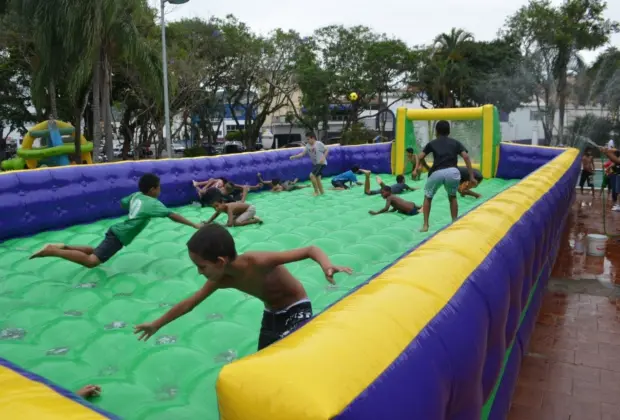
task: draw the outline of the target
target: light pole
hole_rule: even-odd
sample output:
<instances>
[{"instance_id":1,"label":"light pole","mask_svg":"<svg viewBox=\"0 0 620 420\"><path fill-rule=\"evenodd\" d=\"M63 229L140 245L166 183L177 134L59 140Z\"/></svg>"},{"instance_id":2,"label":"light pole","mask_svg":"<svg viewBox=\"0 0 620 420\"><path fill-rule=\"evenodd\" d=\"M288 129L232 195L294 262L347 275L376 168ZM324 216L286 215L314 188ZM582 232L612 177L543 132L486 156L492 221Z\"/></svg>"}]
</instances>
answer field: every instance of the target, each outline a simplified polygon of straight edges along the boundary
<instances>
[{"instance_id":1,"label":"light pole","mask_svg":"<svg viewBox=\"0 0 620 420\"><path fill-rule=\"evenodd\" d=\"M177 5L186 3L190 0L161 0L161 20L162 42L163 83L164 93L165 123L165 127L166 147L169 159L173 157L171 137L170 114L169 106L168 83L168 72L167 59L166 38L165 15L165 4L166 2Z\"/></svg>"}]
</instances>

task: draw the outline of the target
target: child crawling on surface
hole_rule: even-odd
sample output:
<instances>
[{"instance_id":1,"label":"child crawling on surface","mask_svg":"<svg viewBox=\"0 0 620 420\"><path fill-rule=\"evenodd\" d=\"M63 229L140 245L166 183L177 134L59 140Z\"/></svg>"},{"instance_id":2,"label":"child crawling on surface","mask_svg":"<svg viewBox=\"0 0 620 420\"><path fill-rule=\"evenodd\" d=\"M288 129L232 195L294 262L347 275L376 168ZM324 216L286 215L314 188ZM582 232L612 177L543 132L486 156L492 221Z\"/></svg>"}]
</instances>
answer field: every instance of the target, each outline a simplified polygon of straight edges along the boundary
<instances>
[{"instance_id":1,"label":"child crawling on surface","mask_svg":"<svg viewBox=\"0 0 620 420\"><path fill-rule=\"evenodd\" d=\"M475 169L472 169L472 173L476 182L475 184L470 181L470 175L468 169L464 167L459 167L460 177L460 183L458 188L458 192L460 193L461 197L471 196L478 199L482 196L478 193L471 190L476 187L479 186L483 179L481 172Z\"/></svg>"},{"instance_id":2,"label":"child crawling on surface","mask_svg":"<svg viewBox=\"0 0 620 420\"><path fill-rule=\"evenodd\" d=\"M359 170L365 175L364 190L365 195L376 195L381 194L381 188L387 185L383 181L379 176L376 177L376 181L379 185L380 189L375 190L371 190L370 185L370 178L371 172L367 170ZM406 191L414 191L419 188L413 188L409 186L405 183L405 177L402 175L398 175L396 178L396 183L390 186L391 192L393 194L400 194Z\"/></svg>"},{"instance_id":3,"label":"child crawling on surface","mask_svg":"<svg viewBox=\"0 0 620 420\"><path fill-rule=\"evenodd\" d=\"M396 196L392 192L391 187L384 185L381 190L381 196L386 200L386 204L384 208L378 211L369 211L369 214L376 215L384 213L389 211L392 212L398 212L405 215L412 216L417 215L421 207L412 202L408 201Z\"/></svg>"},{"instance_id":4,"label":"child crawling on surface","mask_svg":"<svg viewBox=\"0 0 620 420\"><path fill-rule=\"evenodd\" d=\"M265 185L271 188L271 192L293 191L309 187L309 185L297 185L298 181L297 178L292 181L282 181L278 178L274 178L270 181L266 181L262 179L261 173L257 173L257 177L259 180L260 185Z\"/></svg>"},{"instance_id":5,"label":"child crawling on surface","mask_svg":"<svg viewBox=\"0 0 620 420\"><path fill-rule=\"evenodd\" d=\"M333 190L346 190L350 188L355 184L358 185L362 185L362 183L358 182L357 175L363 172L357 165L353 165L351 169L345 172L340 174L333 177L331 181Z\"/></svg>"},{"instance_id":6,"label":"child crawling on surface","mask_svg":"<svg viewBox=\"0 0 620 420\"><path fill-rule=\"evenodd\" d=\"M262 224L263 222L260 218L256 217L256 209L254 206L244 202L225 202L223 195L217 189L211 188L205 195L205 199L206 205L212 206L215 210L215 212L208 221L204 222L207 224L214 222L220 214L224 213L228 215L227 226L232 227L234 226L239 227L254 224Z\"/></svg>"},{"instance_id":7,"label":"child crawling on surface","mask_svg":"<svg viewBox=\"0 0 620 420\"><path fill-rule=\"evenodd\" d=\"M95 248L88 246L77 246L61 244L48 244L29 258L58 257L76 263L88 268L96 267L110 259L124 247L129 245L139 233L144 230L152 218L161 218L166 217L178 223L199 229L201 225L192 222L180 215L171 211L157 199L161 191L160 178L153 174L144 174L139 181L139 191L121 200L121 207L128 210L128 217L125 221L112 225L106 233L103 241Z\"/></svg>"},{"instance_id":8,"label":"child crawling on surface","mask_svg":"<svg viewBox=\"0 0 620 420\"><path fill-rule=\"evenodd\" d=\"M310 259L318 263L321 267L328 282L335 285L334 274L341 272L351 274L352 269L333 265L325 253L318 248L313 246L278 252L248 252L238 256L233 236L222 226L215 224L205 226L193 235L187 244L190 259L197 267L199 272L208 279L199 291L177 304L157 320L136 326L134 333L139 335L139 340L147 340L164 326L191 311L199 304L219 289L233 288L259 299L264 303L264 310L258 343L258 351L288 335L313 317L312 305L302 284L286 269L285 264Z\"/></svg>"},{"instance_id":9,"label":"child crawling on surface","mask_svg":"<svg viewBox=\"0 0 620 420\"><path fill-rule=\"evenodd\" d=\"M192 181L194 187L195 187L199 197L200 202L203 207L209 205L205 203L205 198L209 190L216 189L220 191L225 202L234 202L239 201L244 202L249 191L257 190L261 188L261 185L250 186L248 185L239 185L234 183L227 179L222 177L223 178L212 178L206 181Z\"/></svg>"}]
</instances>

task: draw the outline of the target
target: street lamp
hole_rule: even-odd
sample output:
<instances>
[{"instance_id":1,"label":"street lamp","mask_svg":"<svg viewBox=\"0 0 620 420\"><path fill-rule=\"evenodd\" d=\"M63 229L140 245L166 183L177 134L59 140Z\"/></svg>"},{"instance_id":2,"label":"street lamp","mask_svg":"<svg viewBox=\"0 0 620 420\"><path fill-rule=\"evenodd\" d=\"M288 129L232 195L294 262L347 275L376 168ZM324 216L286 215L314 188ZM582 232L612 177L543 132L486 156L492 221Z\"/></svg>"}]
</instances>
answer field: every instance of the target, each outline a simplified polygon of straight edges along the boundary
<instances>
[{"instance_id":1,"label":"street lamp","mask_svg":"<svg viewBox=\"0 0 620 420\"><path fill-rule=\"evenodd\" d=\"M167 59L166 40L165 13L165 2L176 5L187 3L190 0L161 0L161 20L162 42L163 79L165 118L165 125L166 147L169 159L173 157L172 151L171 132L169 110L168 79Z\"/></svg>"}]
</instances>

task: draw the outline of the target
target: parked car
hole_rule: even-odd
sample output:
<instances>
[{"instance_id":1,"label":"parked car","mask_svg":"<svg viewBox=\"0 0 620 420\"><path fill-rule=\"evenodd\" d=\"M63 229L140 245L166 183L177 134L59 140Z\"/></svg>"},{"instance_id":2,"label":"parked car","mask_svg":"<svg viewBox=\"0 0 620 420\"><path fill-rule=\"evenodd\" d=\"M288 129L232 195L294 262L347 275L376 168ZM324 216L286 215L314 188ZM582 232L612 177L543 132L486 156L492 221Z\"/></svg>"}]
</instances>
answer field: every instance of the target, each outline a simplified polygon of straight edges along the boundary
<instances>
[{"instance_id":1,"label":"parked car","mask_svg":"<svg viewBox=\"0 0 620 420\"><path fill-rule=\"evenodd\" d=\"M246 149L242 142L240 141L232 140L234 141L228 141L224 142L223 149L223 154L226 154L241 153L246 151Z\"/></svg>"}]
</instances>

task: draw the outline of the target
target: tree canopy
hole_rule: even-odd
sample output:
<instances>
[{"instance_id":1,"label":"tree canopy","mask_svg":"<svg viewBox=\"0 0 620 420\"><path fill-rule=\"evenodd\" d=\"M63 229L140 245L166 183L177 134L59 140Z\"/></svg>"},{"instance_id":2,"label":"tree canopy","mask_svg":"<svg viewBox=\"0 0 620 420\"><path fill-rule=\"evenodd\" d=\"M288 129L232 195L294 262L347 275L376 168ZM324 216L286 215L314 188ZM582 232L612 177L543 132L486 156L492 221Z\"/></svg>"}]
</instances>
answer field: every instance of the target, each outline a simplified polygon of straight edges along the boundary
<instances>
[{"instance_id":1,"label":"tree canopy","mask_svg":"<svg viewBox=\"0 0 620 420\"><path fill-rule=\"evenodd\" d=\"M567 102L579 106L595 104L609 110L612 126L617 122L620 106L620 52L609 47L591 66L585 66L578 52L602 47L618 29L618 23L605 18L606 3L601 0L567 0L556 6L548 0L532 0L509 17L497 39L482 41L459 27L435 36L431 45L413 46L365 26L330 25L305 36L295 32L278 29L261 36L233 16L186 19L167 23L167 57L171 115L174 120L172 136L212 143L219 138L225 115L233 119L240 140L252 149L270 115L284 112L288 124L328 133L330 121L336 118L343 121L342 141L362 141L373 134L363 130L362 118L371 118L399 101L418 100L426 107L476 106L489 103L508 113L534 101L542 114L546 141L574 133L575 125L564 130L564 115ZM28 125L51 116L70 121L95 143L96 159L100 150L111 159L113 139L122 139L124 158L149 151L159 156L165 146L162 86L161 35L157 10L150 8L147 0L102 0L94 3L75 0L0 0L0 155L4 150L7 133L24 133ZM556 114L561 118L556 128Z\"/></svg>"}]
</instances>

